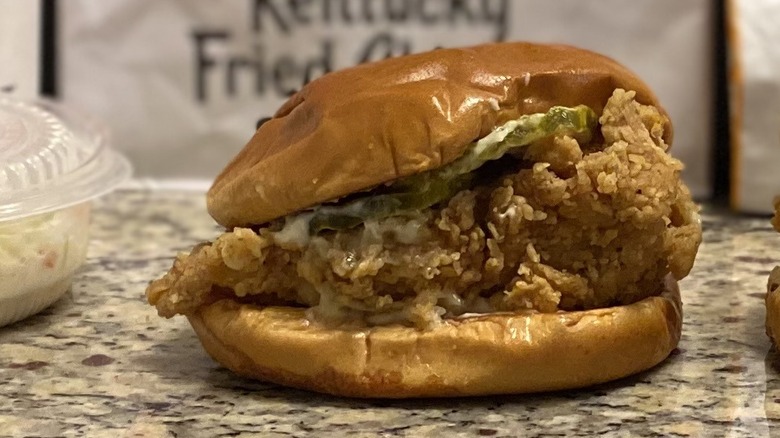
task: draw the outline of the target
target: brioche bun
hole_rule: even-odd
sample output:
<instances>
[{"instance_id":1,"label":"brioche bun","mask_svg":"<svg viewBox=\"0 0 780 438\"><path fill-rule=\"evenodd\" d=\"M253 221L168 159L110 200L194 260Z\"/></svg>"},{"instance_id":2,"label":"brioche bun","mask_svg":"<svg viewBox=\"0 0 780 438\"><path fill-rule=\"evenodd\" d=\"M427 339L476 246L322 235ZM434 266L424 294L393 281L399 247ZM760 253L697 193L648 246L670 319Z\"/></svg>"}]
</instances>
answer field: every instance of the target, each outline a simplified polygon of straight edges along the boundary
<instances>
[{"instance_id":1,"label":"brioche bun","mask_svg":"<svg viewBox=\"0 0 780 438\"><path fill-rule=\"evenodd\" d=\"M664 360L677 345L681 335L682 311L677 281L667 276L662 294L629 305L576 312L508 314L499 313L448 320L428 332L402 326L389 326L365 328L340 328L324 327L309 321L303 308L281 307L260 307L223 299L204 307L187 317L210 356L237 374L283 385L342 396L381 398L442 397L537 392L584 387L621 378L649 369Z\"/></svg>"},{"instance_id":2,"label":"brioche bun","mask_svg":"<svg viewBox=\"0 0 780 438\"><path fill-rule=\"evenodd\" d=\"M498 125L522 115L543 112L556 105L566 106L587 105L598 114L616 88L636 91L636 101L663 110L649 87L631 72L611 59L589 51L568 46L521 43L498 43L460 49L443 49L366 64L328 74L306 85L280 108L273 118L262 125L244 149L233 159L216 179L207 196L208 211L218 223L228 228L261 224L303 209L385 183L401 177L437 168L458 158L471 142L488 134ZM663 130L666 143L671 145L672 127L668 122Z\"/></svg>"}]
</instances>

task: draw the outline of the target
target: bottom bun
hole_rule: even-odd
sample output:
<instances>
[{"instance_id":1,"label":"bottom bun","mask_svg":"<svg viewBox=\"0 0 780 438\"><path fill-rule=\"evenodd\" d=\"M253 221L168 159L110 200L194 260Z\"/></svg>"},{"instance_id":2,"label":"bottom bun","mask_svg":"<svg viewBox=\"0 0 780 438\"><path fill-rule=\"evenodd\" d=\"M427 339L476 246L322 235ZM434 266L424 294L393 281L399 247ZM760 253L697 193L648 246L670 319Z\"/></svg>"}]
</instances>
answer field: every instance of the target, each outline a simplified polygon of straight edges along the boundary
<instances>
[{"instance_id":1,"label":"bottom bun","mask_svg":"<svg viewBox=\"0 0 780 438\"><path fill-rule=\"evenodd\" d=\"M399 326L360 328L327 328L306 319L304 309L285 307L260 307L222 300L204 307L188 317L206 350L214 359L239 375L303 389L344 396L382 398L441 397L539 392L583 387L609 381L647 370L665 359L679 342L683 315L677 282L669 275L662 294L630 305L585 311L553 313L498 313L449 320L428 331Z\"/></svg>"}]
</instances>

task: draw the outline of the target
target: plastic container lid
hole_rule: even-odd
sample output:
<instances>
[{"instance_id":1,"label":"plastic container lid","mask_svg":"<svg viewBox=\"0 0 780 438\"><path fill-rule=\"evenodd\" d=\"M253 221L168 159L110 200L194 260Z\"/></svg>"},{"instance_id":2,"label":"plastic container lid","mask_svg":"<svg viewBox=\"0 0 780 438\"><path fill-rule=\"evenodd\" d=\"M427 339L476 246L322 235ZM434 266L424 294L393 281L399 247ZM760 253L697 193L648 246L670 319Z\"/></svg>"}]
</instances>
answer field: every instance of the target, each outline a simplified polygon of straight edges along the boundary
<instances>
[{"instance_id":1,"label":"plastic container lid","mask_svg":"<svg viewBox=\"0 0 780 438\"><path fill-rule=\"evenodd\" d=\"M0 221L16 219L56 210L87 201L111 191L131 175L131 166L123 156L108 148L107 131L95 121L51 101L43 100L26 102L0 97Z\"/></svg>"}]
</instances>

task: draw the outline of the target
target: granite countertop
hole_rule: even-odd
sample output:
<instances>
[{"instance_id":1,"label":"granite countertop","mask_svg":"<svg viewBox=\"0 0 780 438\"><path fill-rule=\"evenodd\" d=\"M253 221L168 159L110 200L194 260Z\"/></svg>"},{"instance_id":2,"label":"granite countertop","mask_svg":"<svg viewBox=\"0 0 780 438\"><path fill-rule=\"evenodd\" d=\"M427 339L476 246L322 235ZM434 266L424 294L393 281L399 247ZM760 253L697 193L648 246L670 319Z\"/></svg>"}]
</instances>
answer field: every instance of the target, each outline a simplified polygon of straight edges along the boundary
<instances>
[{"instance_id":1,"label":"granite countertop","mask_svg":"<svg viewBox=\"0 0 780 438\"><path fill-rule=\"evenodd\" d=\"M705 237L694 272L682 284L685 320L681 345L665 363L644 374L587 390L530 396L490 397L448 400L374 401L340 399L239 379L207 358L184 318L163 320L144 302L143 291L148 281L168 269L174 252L187 249L194 243L214 237L219 231L206 213L202 194L127 190L110 195L96 203L88 262L75 278L72 291L51 308L28 320L0 329L0 436L41 436L202 437L259 435L266 436L520 436L561 436L609 434L644 436L719 436L752 437L780 435L780 362L764 333L763 291L770 268L780 261L780 236L773 235L765 218L741 218L711 212L704 215Z\"/></svg>"}]
</instances>

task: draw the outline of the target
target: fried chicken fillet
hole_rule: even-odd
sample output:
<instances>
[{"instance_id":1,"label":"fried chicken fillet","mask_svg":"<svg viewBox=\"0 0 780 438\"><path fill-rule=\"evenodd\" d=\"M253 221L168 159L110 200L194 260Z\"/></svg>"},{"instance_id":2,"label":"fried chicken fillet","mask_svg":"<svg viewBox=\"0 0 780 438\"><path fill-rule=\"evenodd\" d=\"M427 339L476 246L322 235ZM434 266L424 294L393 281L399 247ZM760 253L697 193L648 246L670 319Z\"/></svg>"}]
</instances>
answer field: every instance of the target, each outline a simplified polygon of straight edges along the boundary
<instances>
[{"instance_id":1,"label":"fried chicken fillet","mask_svg":"<svg viewBox=\"0 0 780 438\"><path fill-rule=\"evenodd\" d=\"M771 272L767 284L767 294L765 298L766 314L765 320L766 332L776 346L780 340L780 266L775 266ZM780 232L780 195L773 200L774 210L774 214L771 220L772 225L776 231Z\"/></svg>"},{"instance_id":2,"label":"fried chicken fillet","mask_svg":"<svg viewBox=\"0 0 780 438\"><path fill-rule=\"evenodd\" d=\"M308 235L294 217L251 228L237 227L185 254L179 254L169 272L148 287L147 296L163 317L192 313L202 305L230 296L243 303L292 305L309 308L309 317L331 324L348 321L369 326L399 323L423 329L434 327L444 319L466 314L529 310L546 313L608 307L633 303L660 292L663 278L670 274L679 280L690 272L701 237L697 208L679 177L683 164L669 155L663 138L665 118L655 107L638 104L634 92L617 89L605 105L596 134L586 143L566 135L548 138L530 145L507 166L442 203L410 215L372 220L353 228Z\"/></svg>"}]
</instances>

